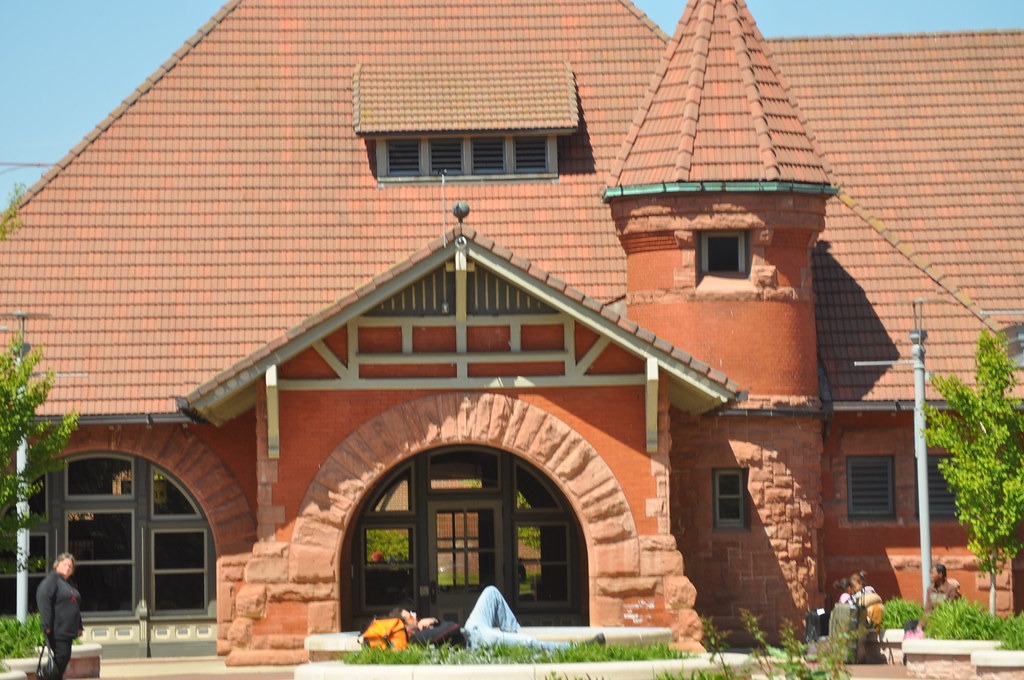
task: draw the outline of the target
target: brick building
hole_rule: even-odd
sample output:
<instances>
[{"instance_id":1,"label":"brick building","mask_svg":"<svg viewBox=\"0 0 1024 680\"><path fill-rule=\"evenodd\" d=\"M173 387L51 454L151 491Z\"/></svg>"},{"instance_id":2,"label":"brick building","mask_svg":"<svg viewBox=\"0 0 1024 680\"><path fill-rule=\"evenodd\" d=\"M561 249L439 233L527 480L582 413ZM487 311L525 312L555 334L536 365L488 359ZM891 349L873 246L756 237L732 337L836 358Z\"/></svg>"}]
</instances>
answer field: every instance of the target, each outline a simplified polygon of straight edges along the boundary
<instances>
[{"instance_id":1,"label":"brick building","mask_svg":"<svg viewBox=\"0 0 1024 680\"><path fill-rule=\"evenodd\" d=\"M671 38L626 0L580 0L568 3L298 1L232 0L34 187L21 205L24 227L0 246L0 307L48 315L28 327L49 368L88 374L54 388L46 413L78 409L81 425L36 503L50 518L33 533L33 552L75 551L89 637L115 654L223 653L232 664L297 662L307 633L349 629L406 598L418 609L458 619L487 582L502 587L525 622L671 626L683 647L699 644L701 614L734 628L744 607L761 616L768 630L825 602L833 579L863 568L883 595L915 597L920 587L909 367L853 364L908 358L913 302L925 298L930 370L970 377L975 338L985 327L1017 337L1022 290L1024 118L1019 106L1024 34L1016 32L764 40L742 0L690 0ZM933 464L933 544L972 598L986 595ZM997 586L1003 611L1021 608L1017 564ZM6 580L2 602L10 609L14 582Z\"/></svg>"}]
</instances>

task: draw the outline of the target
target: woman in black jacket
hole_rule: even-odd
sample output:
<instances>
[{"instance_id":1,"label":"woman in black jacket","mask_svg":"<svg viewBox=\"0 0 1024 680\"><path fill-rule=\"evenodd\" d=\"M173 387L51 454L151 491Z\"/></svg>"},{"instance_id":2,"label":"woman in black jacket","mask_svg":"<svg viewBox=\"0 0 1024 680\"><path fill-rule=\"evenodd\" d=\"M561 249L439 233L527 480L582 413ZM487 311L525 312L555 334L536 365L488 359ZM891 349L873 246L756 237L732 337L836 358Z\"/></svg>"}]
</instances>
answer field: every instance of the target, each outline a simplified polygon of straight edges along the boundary
<instances>
[{"instance_id":1,"label":"woman in black jacket","mask_svg":"<svg viewBox=\"0 0 1024 680\"><path fill-rule=\"evenodd\" d=\"M81 596L71 577L75 567L74 557L69 553L61 553L55 560L52 571L46 576L37 589L36 596L43 631L51 648L54 652L54 658L60 674L54 680L63 680L63 676L71 657L72 641L82 635L83 631L80 603Z\"/></svg>"}]
</instances>

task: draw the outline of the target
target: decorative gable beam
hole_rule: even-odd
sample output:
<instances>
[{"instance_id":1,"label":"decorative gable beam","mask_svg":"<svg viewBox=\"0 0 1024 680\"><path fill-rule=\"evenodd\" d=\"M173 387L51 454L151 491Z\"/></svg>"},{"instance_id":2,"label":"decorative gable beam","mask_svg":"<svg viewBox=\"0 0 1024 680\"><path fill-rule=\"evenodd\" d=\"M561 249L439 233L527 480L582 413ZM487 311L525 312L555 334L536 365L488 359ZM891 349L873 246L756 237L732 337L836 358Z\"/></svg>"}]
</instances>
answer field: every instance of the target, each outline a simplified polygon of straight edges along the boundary
<instances>
[{"instance_id":1,"label":"decorative gable beam","mask_svg":"<svg viewBox=\"0 0 1024 680\"><path fill-rule=\"evenodd\" d=\"M475 264L468 262L465 239L462 239L462 243L456 242L456 251L454 255L454 262L446 263L446 271L455 271L455 320L464 323L467 319L467 273L475 270Z\"/></svg>"},{"instance_id":2,"label":"decorative gable beam","mask_svg":"<svg viewBox=\"0 0 1024 680\"><path fill-rule=\"evenodd\" d=\"M348 368L345 365L326 345L322 340L317 340L311 345L314 349L324 360L335 373L338 377L343 379L349 376Z\"/></svg>"},{"instance_id":3,"label":"decorative gable beam","mask_svg":"<svg viewBox=\"0 0 1024 680\"><path fill-rule=\"evenodd\" d=\"M269 366L265 374L267 422L267 436L268 458L273 459L278 459L280 455L280 421L278 387L277 364Z\"/></svg>"},{"instance_id":4,"label":"decorative gable beam","mask_svg":"<svg viewBox=\"0 0 1024 680\"><path fill-rule=\"evenodd\" d=\"M654 358L650 357L646 359L645 406L646 436L646 448L649 453L657 453L658 445L658 406L659 384L659 368L658 361Z\"/></svg>"}]
</instances>

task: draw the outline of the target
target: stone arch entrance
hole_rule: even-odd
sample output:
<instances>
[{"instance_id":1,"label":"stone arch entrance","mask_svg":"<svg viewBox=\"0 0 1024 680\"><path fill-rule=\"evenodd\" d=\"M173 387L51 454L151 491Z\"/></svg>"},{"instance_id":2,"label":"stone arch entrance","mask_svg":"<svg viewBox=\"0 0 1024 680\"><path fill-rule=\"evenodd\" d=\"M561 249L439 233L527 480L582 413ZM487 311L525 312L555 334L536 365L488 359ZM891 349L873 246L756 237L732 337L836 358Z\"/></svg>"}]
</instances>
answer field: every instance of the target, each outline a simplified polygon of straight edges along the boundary
<instances>
[{"instance_id":1,"label":"stone arch entrance","mask_svg":"<svg viewBox=\"0 0 1024 680\"><path fill-rule=\"evenodd\" d=\"M432 395L409 401L382 413L364 424L338 445L324 461L300 505L288 554L289 580L310 585L310 595L331 585L336 589L341 569L339 558L345 532L350 530L365 494L392 466L422 451L454 444L477 444L507 451L530 461L557 485L579 520L588 566L590 624L612 625L649 622L673 627L682 638L700 639L699 622L692 608L695 590L682 573L682 559L670 534L640 535L626 494L612 471L591 444L566 423L541 408L511 395L473 392ZM331 598L310 597L310 629L336 630L341 618L336 591ZM633 603L640 609L661 611L657 620L631 615Z\"/></svg>"}]
</instances>

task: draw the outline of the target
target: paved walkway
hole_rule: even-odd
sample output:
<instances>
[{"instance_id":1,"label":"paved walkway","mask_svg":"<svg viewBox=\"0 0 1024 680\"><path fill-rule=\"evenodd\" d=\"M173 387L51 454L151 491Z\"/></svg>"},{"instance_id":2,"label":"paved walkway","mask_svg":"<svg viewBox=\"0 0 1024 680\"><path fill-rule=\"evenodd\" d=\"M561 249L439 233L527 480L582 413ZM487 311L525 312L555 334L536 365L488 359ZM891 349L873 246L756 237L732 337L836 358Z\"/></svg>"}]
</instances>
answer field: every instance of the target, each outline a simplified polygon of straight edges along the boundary
<instances>
[{"instance_id":1,"label":"paved walkway","mask_svg":"<svg viewBox=\"0 0 1024 680\"><path fill-rule=\"evenodd\" d=\"M173 678L177 680L223 680L227 677L237 676L259 680L294 680L294 666L227 667L221 658L198 657L167 659L116 659L103 661L101 665L101 679L116 678L131 680L142 680L148 678ZM849 667L853 680L902 680L909 677L904 666L874 665L855 665Z\"/></svg>"}]
</instances>

